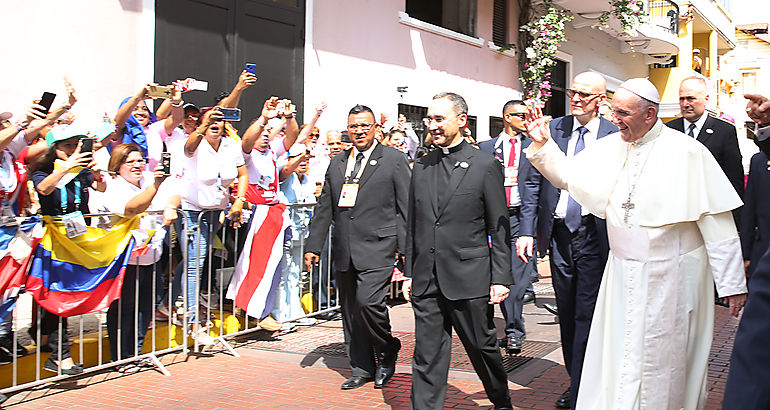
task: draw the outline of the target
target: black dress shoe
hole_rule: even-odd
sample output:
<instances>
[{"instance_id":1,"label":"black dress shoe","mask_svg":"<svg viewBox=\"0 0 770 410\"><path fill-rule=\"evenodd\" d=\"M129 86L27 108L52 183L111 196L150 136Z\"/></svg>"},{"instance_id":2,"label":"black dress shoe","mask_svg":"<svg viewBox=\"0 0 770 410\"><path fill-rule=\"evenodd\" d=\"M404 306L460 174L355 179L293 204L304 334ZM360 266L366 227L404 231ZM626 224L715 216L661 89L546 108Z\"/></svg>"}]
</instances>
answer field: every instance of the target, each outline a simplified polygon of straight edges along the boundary
<instances>
[{"instance_id":1,"label":"black dress shoe","mask_svg":"<svg viewBox=\"0 0 770 410\"><path fill-rule=\"evenodd\" d=\"M507 337L507 342L505 348L507 354L511 355L520 354L522 347L522 339L514 336Z\"/></svg>"},{"instance_id":2,"label":"black dress shoe","mask_svg":"<svg viewBox=\"0 0 770 410\"><path fill-rule=\"evenodd\" d=\"M534 294L526 293L523 298L523 304L535 303L536 298Z\"/></svg>"},{"instance_id":3,"label":"black dress shoe","mask_svg":"<svg viewBox=\"0 0 770 410\"><path fill-rule=\"evenodd\" d=\"M395 372L395 366L399 350L400 350L401 346L400 340L396 338L394 343L389 352L379 354L379 364L376 371L374 382L374 389L381 389L386 382L391 379Z\"/></svg>"},{"instance_id":4,"label":"black dress shoe","mask_svg":"<svg viewBox=\"0 0 770 410\"><path fill-rule=\"evenodd\" d=\"M367 383L372 381L374 379L371 377L353 376L341 384L341 390L350 390L355 389L362 386Z\"/></svg>"},{"instance_id":5,"label":"black dress shoe","mask_svg":"<svg viewBox=\"0 0 770 410\"><path fill-rule=\"evenodd\" d=\"M544 309L553 314L558 316L558 309L556 305L548 303L544 303L542 306Z\"/></svg>"},{"instance_id":6,"label":"black dress shoe","mask_svg":"<svg viewBox=\"0 0 770 410\"><path fill-rule=\"evenodd\" d=\"M565 409L569 409L571 408L570 397L570 392L569 387L560 397L555 403L555 407Z\"/></svg>"}]
</instances>

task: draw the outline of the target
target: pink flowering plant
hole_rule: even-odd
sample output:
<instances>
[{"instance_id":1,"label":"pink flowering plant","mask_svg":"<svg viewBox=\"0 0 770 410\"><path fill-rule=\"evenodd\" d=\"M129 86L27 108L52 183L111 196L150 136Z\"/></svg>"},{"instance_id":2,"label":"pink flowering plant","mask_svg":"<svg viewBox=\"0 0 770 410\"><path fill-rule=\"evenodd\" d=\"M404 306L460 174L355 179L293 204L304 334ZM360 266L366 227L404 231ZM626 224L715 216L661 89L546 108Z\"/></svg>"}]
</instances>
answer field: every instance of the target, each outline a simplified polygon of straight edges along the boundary
<instances>
[{"instance_id":1,"label":"pink flowering plant","mask_svg":"<svg viewBox=\"0 0 770 410\"><path fill-rule=\"evenodd\" d=\"M546 0L543 4L544 14L535 17L527 24L521 26L520 28L527 40L522 57L522 66L520 71L522 75L520 79L527 99L533 100L539 105L544 104L551 96L551 89L550 78L551 70L556 63L555 57L561 43L567 40L565 33L565 23L575 18L566 11L552 6L552 0Z\"/></svg>"},{"instance_id":2,"label":"pink flowering plant","mask_svg":"<svg viewBox=\"0 0 770 410\"><path fill-rule=\"evenodd\" d=\"M644 5L644 0L612 0L609 2L611 9L602 13L597 24L593 26L600 29L608 27L608 21L611 16L615 17L620 23L623 31L633 36L637 35L636 28L648 19L648 14L645 10Z\"/></svg>"}]
</instances>

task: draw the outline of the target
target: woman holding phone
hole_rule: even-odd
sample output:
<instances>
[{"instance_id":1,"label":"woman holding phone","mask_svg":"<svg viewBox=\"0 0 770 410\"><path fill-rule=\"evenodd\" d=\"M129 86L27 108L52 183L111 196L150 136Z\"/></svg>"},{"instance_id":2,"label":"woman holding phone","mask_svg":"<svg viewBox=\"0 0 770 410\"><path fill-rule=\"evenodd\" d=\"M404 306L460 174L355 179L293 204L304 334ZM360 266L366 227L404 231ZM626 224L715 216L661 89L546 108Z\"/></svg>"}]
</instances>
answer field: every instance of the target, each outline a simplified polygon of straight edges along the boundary
<instances>
[{"instance_id":1,"label":"woman holding phone","mask_svg":"<svg viewBox=\"0 0 770 410\"><path fill-rule=\"evenodd\" d=\"M248 184L248 175L238 141L225 135L225 123L218 107L202 112L199 125L193 133L189 135L184 147L182 182L180 188L182 212L186 228L184 232L193 232L187 236L187 259L185 293L187 297L187 323L190 327L189 334L200 343L208 345L213 343L213 339L208 334L205 325L206 319L198 314L198 282L204 265L209 244L220 227L219 215L230 206L227 216L236 228L240 226L242 209ZM178 264L171 291L171 302L175 301L181 293L182 274L183 264ZM230 185L237 180L238 193L230 193Z\"/></svg>"},{"instance_id":2,"label":"woman holding phone","mask_svg":"<svg viewBox=\"0 0 770 410\"><path fill-rule=\"evenodd\" d=\"M75 212L88 213L89 187L104 192L105 185L90 152L81 152L82 145L81 138L86 137L86 133L82 132L71 126L58 126L48 133L46 139L49 147L45 154L38 162L32 175L32 179L39 197L41 215L61 216ZM41 316L41 333L48 336L46 346L53 352L43 367L48 371L71 375L82 373L82 366L73 362L70 352L70 345L67 335L67 318L61 318L43 309ZM59 334L58 319L61 319L63 332ZM61 352L58 345L61 338ZM70 172L79 169L78 173Z\"/></svg>"},{"instance_id":3,"label":"woman holding phone","mask_svg":"<svg viewBox=\"0 0 770 410\"><path fill-rule=\"evenodd\" d=\"M140 229L151 229L155 231L144 252L139 255L132 254L126 269L120 299L113 301L107 313L107 326L110 344L111 357L113 361L138 355L142 348L145 335L154 312L153 286L154 280L154 265L161 259L166 231L165 227L169 224L160 212L155 212L141 216ZM108 180L104 204L106 211L122 217L133 217L146 211L162 211L171 199L168 189L161 188L163 182L167 177L160 164L152 172L146 171L146 161L137 145L133 144L120 144L112 150L108 170L117 176L113 179ZM117 369L123 373L131 373L140 370L136 363L127 363ZM122 331L118 338L118 323ZM138 306L134 303L138 298ZM163 291L156 288L155 292Z\"/></svg>"}]
</instances>

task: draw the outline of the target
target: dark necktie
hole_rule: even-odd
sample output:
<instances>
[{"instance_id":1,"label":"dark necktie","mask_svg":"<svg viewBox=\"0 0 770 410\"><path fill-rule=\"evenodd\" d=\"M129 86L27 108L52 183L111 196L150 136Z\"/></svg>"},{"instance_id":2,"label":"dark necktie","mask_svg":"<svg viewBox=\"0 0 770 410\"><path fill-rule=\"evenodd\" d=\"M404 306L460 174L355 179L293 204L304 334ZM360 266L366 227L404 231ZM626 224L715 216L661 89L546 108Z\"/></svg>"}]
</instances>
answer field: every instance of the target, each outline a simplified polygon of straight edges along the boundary
<instances>
[{"instance_id":1,"label":"dark necktie","mask_svg":"<svg viewBox=\"0 0 770 410\"><path fill-rule=\"evenodd\" d=\"M689 126L689 130L688 134L690 137L695 138L694 131L695 127L696 129L696 124L690 124Z\"/></svg>"},{"instance_id":2,"label":"dark necktie","mask_svg":"<svg viewBox=\"0 0 770 410\"><path fill-rule=\"evenodd\" d=\"M364 158L364 156L361 152L356 155L356 161L354 165L353 169L351 173L348 177L348 179L347 183L357 183L357 176L361 168L362 162Z\"/></svg>"},{"instance_id":3,"label":"dark necktie","mask_svg":"<svg viewBox=\"0 0 770 410\"><path fill-rule=\"evenodd\" d=\"M567 209L565 219L565 224L570 232L574 232L579 228L581 221L581 206L569 195L568 200ZM585 148L585 144L584 135L589 131L583 125L577 129L579 134L576 142L574 155L576 155Z\"/></svg>"}]
</instances>

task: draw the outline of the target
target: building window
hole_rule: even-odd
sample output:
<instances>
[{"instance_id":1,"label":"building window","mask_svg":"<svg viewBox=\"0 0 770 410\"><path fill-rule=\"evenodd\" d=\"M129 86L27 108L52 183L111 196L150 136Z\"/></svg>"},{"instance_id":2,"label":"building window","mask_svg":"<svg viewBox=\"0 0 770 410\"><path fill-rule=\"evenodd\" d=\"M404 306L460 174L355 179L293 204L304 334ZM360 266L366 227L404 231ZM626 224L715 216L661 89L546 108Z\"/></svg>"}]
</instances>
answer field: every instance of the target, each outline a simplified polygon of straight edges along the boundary
<instances>
[{"instance_id":1,"label":"building window","mask_svg":"<svg viewBox=\"0 0 770 410\"><path fill-rule=\"evenodd\" d=\"M742 94L754 94L756 91L756 73L752 72L742 73Z\"/></svg>"},{"instance_id":2,"label":"building window","mask_svg":"<svg viewBox=\"0 0 770 410\"><path fill-rule=\"evenodd\" d=\"M492 35L494 44L500 47L504 46L508 44L508 19L507 0L494 0L493 11L493 33Z\"/></svg>"},{"instance_id":3,"label":"building window","mask_svg":"<svg viewBox=\"0 0 770 410\"><path fill-rule=\"evenodd\" d=\"M490 138L494 138L498 136L504 129L503 117L489 116L489 134Z\"/></svg>"},{"instance_id":4,"label":"building window","mask_svg":"<svg viewBox=\"0 0 770 410\"><path fill-rule=\"evenodd\" d=\"M477 135L477 118L476 116L468 115L467 118L467 127L469 130L474 141L478 141L479 139Z\"/></svg>"},{"instance_id":5,"label":"building window","mask_svg":"<svg viewBox=\"0 0 770 410\"><path fill-rule=\"evenodd\" d=\"M550 81L551 83L551 96L543 109L544 113L555 118L563 116L567 114L566 104L567 64L566 62L560 60L556 60L556 65L552 68Z\"/></svg>"},{"instance_id":6,"label":"building window","mask_svg":"<svg viewBox=\"0 0 770 410\"><path fill-rule=\"evenodd\" d=\"M406 0L406 12L410 17L441 27L470 36L475 36L476 4L476 0Z\"/></svg>"}]
</instances>

